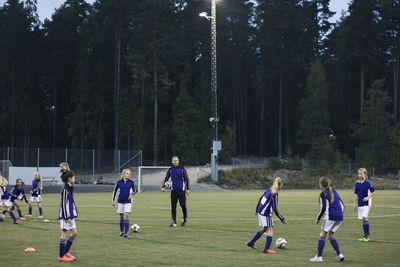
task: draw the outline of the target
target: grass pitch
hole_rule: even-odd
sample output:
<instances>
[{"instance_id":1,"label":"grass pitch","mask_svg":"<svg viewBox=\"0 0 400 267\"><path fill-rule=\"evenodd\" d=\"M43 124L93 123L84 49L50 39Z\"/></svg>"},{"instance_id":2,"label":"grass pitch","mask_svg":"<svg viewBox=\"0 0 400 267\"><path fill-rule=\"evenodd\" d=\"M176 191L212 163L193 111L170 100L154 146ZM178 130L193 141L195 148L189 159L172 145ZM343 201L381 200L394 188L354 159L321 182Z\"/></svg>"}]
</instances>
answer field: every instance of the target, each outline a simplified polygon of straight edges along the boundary
<instances>
[{"instance_id":1,"label":"grass pitch","mask_svg":"<svg viewBox=\"0 0 400 267\"><path fill-rule=\"evenodd\" d=\"M275 232L273 246L277 237L284 237L288 242L287 249L277 249L277 254L271 255L262 253L265 242L265 236L258 241L256 250L249 249L246 244L259 228L257 219L254 215L256 203L262 191L232 191L192 192L188 200L189 212L189 220L186 227L170 228L169 193L143 193L135 196L131 221L141 226L140 232L136 234L131 233L131 240L118 239L119 227L119 218L111 204L111 194L95 193L76 193L74 197L78 208L79 216L77 223L78 235L70 251L78 259L72 263L57 263L60 229L57 217L60 199L59 194L43 194L43 205L44 215L51 221L46 223L42 219L32 218L14 225L8 215L5 221L0 224L0 236L1 266L56 266L60 264L80 266L158 266L163 265L186 266L309 266L314 265L335 266L339 265L352 266L400 266L400 191L377 191L370 214L371 241L367 243L356 241L363 235L361 222L356 217L357 213L352 210L353 194L350 190L338 190L346 206L344 221L336 235L341 250L345 257L345 262L339 263L329 241L326 242L322 263L310 263L309 259L316 254L320 225L316 225L314 221L319 209L318 198L320 190L281 190L280 195L279 210L288 222L285 226L275 218ZM37 252L23 252L26 247L34 247ZM179 205L177 212L179 223L182 215ZM34 218L38 215L37 206L33 210ZM27 214L27 206L23 206L23 213Z\"/></svg>"}]
</instances>

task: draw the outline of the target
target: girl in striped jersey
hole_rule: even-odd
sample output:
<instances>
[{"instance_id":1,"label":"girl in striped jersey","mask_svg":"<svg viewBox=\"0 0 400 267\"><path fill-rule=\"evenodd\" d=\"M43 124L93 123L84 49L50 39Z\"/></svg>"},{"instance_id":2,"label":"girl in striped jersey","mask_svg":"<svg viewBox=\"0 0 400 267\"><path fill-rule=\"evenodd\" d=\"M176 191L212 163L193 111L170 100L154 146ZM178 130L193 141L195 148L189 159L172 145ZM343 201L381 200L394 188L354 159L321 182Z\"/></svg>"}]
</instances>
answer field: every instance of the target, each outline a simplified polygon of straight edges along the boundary
<instances>
[{"instance_id":1,"label":"girl in striped jersey","mask_svg":"<svg viewBox=\"0 0 400 267\"><path fill-rule=\"evenodd\" d=\"M319 184L322 191L319 198L320 206L320 211L316 219L316 224L318 224L322 216L325 214L325 218L321 227L320 237L318 242L318 246L317 255L309 261L316 262L322 262L322 255L325 243L326 236L328 237L332 246L335 250L339 261L344 261L344 256L340 251L339 246L337 241L333 236L343 221L343 217L344 205L337 192L331 188L331 180L327 177L323 177L319 180Z\"/></svg>"},{"instance_id":2,"label":"girl in striped jersey","mask_svg":"<svg viewBox=\"0 0 400 267\"><path fill-rule=\"evenodd\" d=\"M0 176L0 206L1 206L5 207L6 213L7 211L13 220L14 224L18 224L18 221L12 211L11 208L13 204L12 203L10 200L10 196L7 190L8 181L4 177Z\"/></svg>"},{"instance_id":3,"label":"girl in striped jersey","mask_svg":"<svg viewBox=\"0 0 400 267\"><path fill-rule=\"evenodd\" d=\"M60 245L58 261L69 262L74 260L75 258L69 251L71 247L75 237L77 236L77 230L75 220L78 216L77 208L74 202L73 193L73 183L75 182L75 178L73 172L69 170L64 170L61 175L61 178L64 184L64 187L61 192L61 199L59 213L60 226L62 231L60 241ZM72 232L68 238L68 231Z\"/></svg>"},{"instance_id":4,"label":"girl in striped jersey","mask_svg":"<svg viewBox=\"0 0 400 267\"><path fill-rule=\"evenodd\" d=\"M275 253L275 251L271 250L270 247L273 237L273 224L272 215L274 211L276 215L280 220L284 224L286 224L284 217L280 214L277 207L278 205L278 192L282 187L283 183L282 179L278 177L274 181L272 187L266 190L260 198L257 204L256 209L255 216L258 216L259 224L263 228L258 231L251 241L246 245L256 250L255 242L267 231L266 243L263 252L271 254Z\"/></svg>"},{"instance_id":5,"label":"girl in striped jersey","mask_svg":"<svg viewBox=\"0 0 400 267\"><path fill-rule=\"evenodd\" d=\"M25 219L22 214L20 207L20 204L15 200L25 200L26 203L28 203L28 201L25 194L23 186L24 184L22 180L23 179L18 178L16 181L16 185L10 190L10 194L11 196L10 200L17 209L20 219L23 220Z\"/></svg>"},{"instance_id":6,"label":"girl in striped jersey","mask_svg":"<svg viewBox=\"0 0 400 267\"><path fill-rule=\"evenodd\" d=\"M32 215L32 209L33 203L37 203L37 204L39 211L39 216L37 217L42 218L43 216L42 208L41 204L42 200L41 194L43 189L42 180L39 172L35 172L34 175L34 179L32 183L32 190L30 191L31 195L29 202L29 215L27 216L31 217Z\"/></svg>"}]
</instances>

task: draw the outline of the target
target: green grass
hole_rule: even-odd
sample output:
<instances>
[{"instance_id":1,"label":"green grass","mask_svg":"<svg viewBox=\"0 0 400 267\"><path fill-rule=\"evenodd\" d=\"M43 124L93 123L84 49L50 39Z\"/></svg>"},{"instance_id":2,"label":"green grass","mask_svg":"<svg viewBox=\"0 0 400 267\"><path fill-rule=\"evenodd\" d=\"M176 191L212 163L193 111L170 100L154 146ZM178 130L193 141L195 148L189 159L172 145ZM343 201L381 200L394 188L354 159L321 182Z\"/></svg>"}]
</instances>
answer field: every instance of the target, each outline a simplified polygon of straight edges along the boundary
<instances>
[{"instance_id":1,"label":"green grass","mask_svg":"<svg viewBox=\"0 0 400 267\"><path fill-rule=\"evenodd\" d=\"M1 266L55 266L59 264L81 266L157 266L161 265L188 266L251 266L273 264L273 266L310 266L309 258L315 256L320 226L313 223L320 207L317 202L319 191L313 190L281 190L279 208L288 221L285 226L275 219L275 235L273 243L279 237L284 237L288 242L287 249L277 251L275 255L262 254L265 238L261 238L257 243L257 250L250 249L245 245L259 228L257 219L254 215L255 206L261 191L192 192L188 200L189 212L189 221L186 227L169 228L169 193L145 193L135 196L133 214L130 221L141 225L141 232L132 235L130 240L119 239L117 235L119 231L118 218L111 204L111 194L96 193L75 194L79 215L77 221L78 235L70 251L78 258L74 263L58 263L57 258L60 232L58 220L53 219L48 223L33 218L13 226L9 217L0 224L1 236L0 240ZM346 205L345 219L336 236L345 259L345 263L338 263L334 251L327 240L323 257L324 263L316 265L333 266L339 265L354 266L400 266L400 235L399 231L400 207L400 191L377 191L370 215L372 240L367 244L356 240L362 236L362 226L352 209L353 195L351 191L340 190L339 192ZM43 196L45 216L55 218L58 212L59 194L48 194ZM26 247L34 247L37 252L23 252ZM178 219L182 215L178 207ZM37 207L33 214L37 216Z\"/></svg>"}]
</instances>

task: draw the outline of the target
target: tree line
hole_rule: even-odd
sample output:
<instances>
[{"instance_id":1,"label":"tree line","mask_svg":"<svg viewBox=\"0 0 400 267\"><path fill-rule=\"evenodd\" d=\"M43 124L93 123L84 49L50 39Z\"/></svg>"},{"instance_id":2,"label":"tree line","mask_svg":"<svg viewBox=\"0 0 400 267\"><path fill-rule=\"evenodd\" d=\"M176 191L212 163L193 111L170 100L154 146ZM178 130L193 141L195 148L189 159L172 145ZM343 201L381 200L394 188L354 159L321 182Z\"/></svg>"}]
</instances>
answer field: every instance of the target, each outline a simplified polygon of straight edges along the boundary
<instances>
[{"instance_id":1,"label":"tree line","mask_svg":"<svg viewBox=\"0 0 400 267\"><path fill-rule=\"evenodd\" d=\"M70 147L82 149L142 149L146 163L167 165L171 154L178 154L186 164L203 164L209 160L213 129L208 119L211 115L210 66L210 23L197 15L204 11L210 12L210 0L97 0L92 5L82 0L66 0L43 24L38 17L36 0L7 0L0 9L0 124L0 146L58 148ZM399 84L400 34L400 0L353 0L338 22L332 23L333 12L329 8L330 0L225 0L217 2L217 31L219 135L223 145L221 160L226 162L233 155L278 156L297 155L328 161L358 160L370 166L400 167Z\"/></svg>"}]
</instances>

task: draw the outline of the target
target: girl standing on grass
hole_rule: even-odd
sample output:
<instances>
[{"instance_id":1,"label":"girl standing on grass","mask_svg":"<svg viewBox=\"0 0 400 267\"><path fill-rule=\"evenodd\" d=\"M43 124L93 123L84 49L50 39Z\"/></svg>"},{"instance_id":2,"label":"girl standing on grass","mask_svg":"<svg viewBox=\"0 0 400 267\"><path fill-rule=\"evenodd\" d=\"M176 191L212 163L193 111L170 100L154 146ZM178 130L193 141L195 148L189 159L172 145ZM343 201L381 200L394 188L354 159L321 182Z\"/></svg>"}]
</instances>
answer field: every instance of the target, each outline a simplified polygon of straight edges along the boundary
<instances>
[{"instance_id":1,"label":"girl standing on grass","mask_svg":"<svg viewBox=\"0 0 400 267\"><path fill-rule=\"evenodd\" d=\"M37 203L38 208L39 210L39 214L38 218L43 218L42 205L41 207L42 198L41 196L43 188L42 181L41 177L39 172L35 172L34 175L34 179L32 183L32 190L30 191L31 195L29 203L29 215L27 216L31 217L32 215L32 209L33 203Z\"/></svg>"},{"instance_id":2,"label":"girl standing on grass","mask_svg":"<svg viewBox=\"0 0 400 267\"><path fill-rule=\"evenodd\" d=\"M368 217L369 213L372 203L372 198L375 194L375 190L372 181L368 179L368 171L364 168L360 168L358 171L358 180L355 185L354 198L354 204L353 208L355 212L358 203L358 219L362 220L363 229L364 231L364 237L357 240L367 242L370 240L369 223Z\"/></svg>"},{"instance_id":3,"label":"girl standing on grass","mask_svg":"<svg viewBox=\"0 0 400 267\"><path fill-rule=\"evenodd\" d=\"M267 231L266 243L263 252L271 254L276 253L276 252L270 249L273 237L273 221L272 216L274 211L276 215L280 220L284 224L286 224L284 217L280 214L277 207L278 205L278 191L282 188L283 184L282 178L277 177L274 181L272 187L266 190L260 198L257 204L256 209L255 216L258 216L259 224L263 228L258 231L251 241L249 241L246 245L256 250L255 242Z\"/></svg>"},{"instance_id":4,"label":"girl standing on grass","mask_svg":"<svg viewBox=\"0 0 400 267\"><path fill-rule=\"evenodd\" d=\"M7 211L13 220L14 224L18 224L19 223L12 211L11 208L13 205L11 201L10 200L10 196L7 190L8 181L4 177L0 176L0 206L5 207L6 213Z\"/></svg>"},{"instance_id":5,"label":"girl standing on grass","mask_svg":"<svg viewBox=\"0 0 400 267\"><path fill-rule=\"evenodd\" d=\"M334 236L333 236L343 221L343 217L344 205L338 194L331 186L331 180L327 177L322 177L319 181L319 185L322 191L319 198L320 207L320 211L316 219L316 224L318 224L322 216L325 214L324 220L321 227L320 237L318 242L318 246L317 255L309 261L316 262L322 262L322 255L325 243L326 236L329 239L332 246L335 250L339 261L344 261L344 257L339 248L338 243Z\"/></svg>"},{"instance_id":6,"label":"girl standing on grass","mask_svg":"<svg viewBox=\"0 0 400 267\"><path fill-rule=\"evenodd\" d=\"M20 204L15 200L25 200L26 203L28 203L28 201L25 194L23 186L24 184L22 180L23 179L18 178L16 181L16 185L10 190L10 194L11 196L10 200L17 209L19 216L21 220L25 220L25 219L22 214L20 207Z\"/></svg>"},{"instance_id":7,"label":"girl standing on grass","mask_svg":"<svg viewBox=\"0 0 400 267\"><path fill-rule=\"evenodd\" d=\"M136 192L134 182L130 179L131 173L130 169L124 169L121 174L121 179L117 183L114 188L112 198L112 206L117 206L117 212L120 216L120 233L117 237L123 237L126 239L130 238L128 234L129 232L129 217L131 212L132 206L132 199ZM116 201L116 196L118 193L118 204Z\"/></svg>"},{"instance_id":8,"label":"girl standing on grass","mask_svg":"<svg viewBox=\"0 0 400 267\"><path fill-rule=\"evenodd\" d=\"M73 194L75 178L73 172L69 170L67 170L61 173L61 178L64 184L64 186L61 192L61 199L59 213L60 226L62 231L60 239L60 245L58 261L66 262L70 262L76 259L69 252L75 237L77 236L77 230L75 220L78 216L77 208L74 202ZM68 231L70 231L70 235L68 238Z\"/></svg>"}]
</instances>

